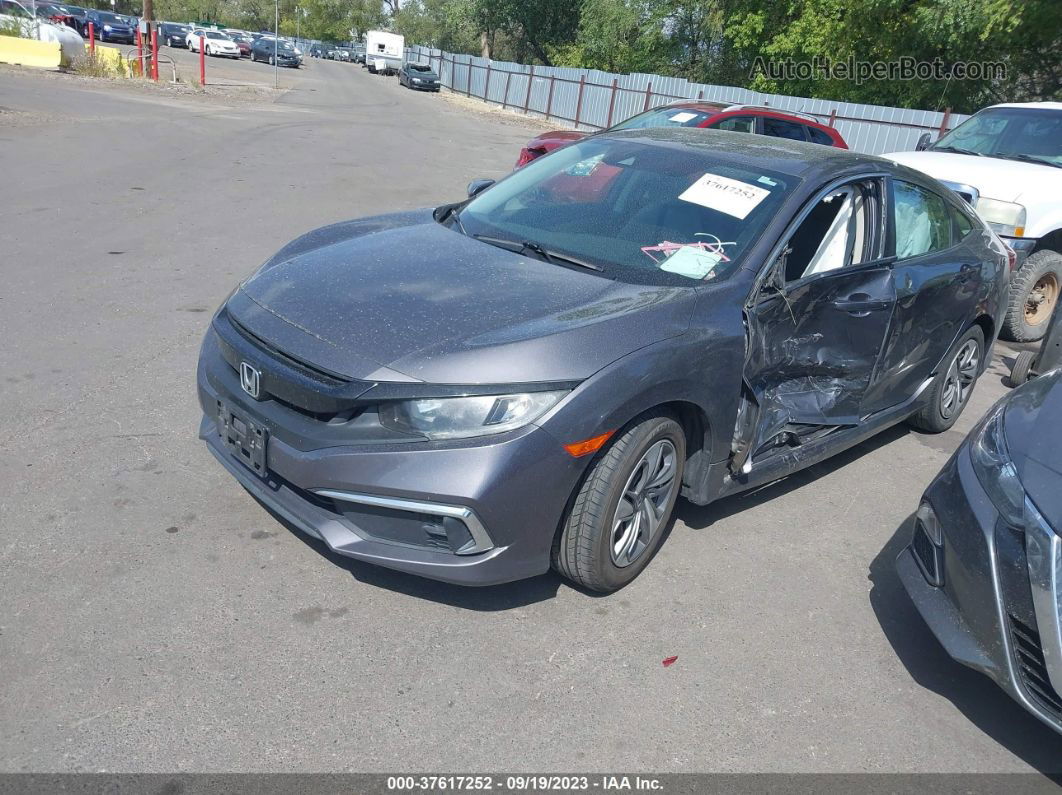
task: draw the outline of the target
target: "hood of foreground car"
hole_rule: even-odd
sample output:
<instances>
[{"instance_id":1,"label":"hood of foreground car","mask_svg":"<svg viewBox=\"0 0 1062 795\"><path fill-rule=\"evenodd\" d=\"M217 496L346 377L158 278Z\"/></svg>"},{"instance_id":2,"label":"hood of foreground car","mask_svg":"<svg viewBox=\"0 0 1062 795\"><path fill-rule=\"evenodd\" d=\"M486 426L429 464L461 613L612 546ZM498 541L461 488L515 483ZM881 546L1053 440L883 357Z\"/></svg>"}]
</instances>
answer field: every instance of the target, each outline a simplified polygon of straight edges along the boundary
<instances>
[{"instance_id":1,"label":"hood of foreground car","mask_svg":"<svg viewBox=\"0 0 1062 795\"><path fill-rule=\"evenodd\" d=\"M1007 443L1020 479L1027 493L1042 514L1057 532L1062 533L1062 462L1058 450L1058 429L1062 423L1062 368L1038 377L1013 392L1005 409L1004 426Z\"/></svg>"},{"instance_id":2,"label":"hood of foreground car","mask_svg":"<svg viewBox=\"0 0 1062 795\"><path fill-rule=\"evenodd\" d=\"M307 249L296 240L240 287L225 308L241 325L287 355L357 380L417 380L436 383L475 384L583 379L624 355L659 340L685 332L696 296L695 288L633 285L530 258L473 239L436 223L428 210L343 224L340 236L326 228L315 233L323 244Z\"/></svg>"},{"instance_id":3,"label":"hood of foreground car","mask_svg":"<svg viewBox=\"0 0 1062 795\"><path fill-rule=\"evenodd\" d=\"M985 156L976 156L928 150L917 152L898 152L881 156L885 158L920 171L936 179L969 185L977 189L982 196L1008 202L1031 203L1054 200L1062 188L1062 170L1052 166Z\"/></svg>"}]
</instances>

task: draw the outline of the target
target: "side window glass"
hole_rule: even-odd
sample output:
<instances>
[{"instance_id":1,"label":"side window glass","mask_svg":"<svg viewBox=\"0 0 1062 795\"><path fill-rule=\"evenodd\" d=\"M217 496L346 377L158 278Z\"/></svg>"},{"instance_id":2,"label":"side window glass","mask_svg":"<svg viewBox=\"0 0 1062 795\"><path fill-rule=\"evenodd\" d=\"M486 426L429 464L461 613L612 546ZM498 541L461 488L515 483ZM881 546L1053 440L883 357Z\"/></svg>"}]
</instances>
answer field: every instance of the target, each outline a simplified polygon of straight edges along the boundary
<instances>
[{"instance_id":1,"label":"side window glass","mask_svg":"<svg viewBox=\"0 0 1062 795\"><path fill-rule=\"evenodd\" d=\"M728 131L747 133L754 133L754 117L746 116L736 116L727 118L710 126L713 128Z\"/></svg>"},{"instance_id":2,"label":"side window glass","mask_svg":"<svg viewBox=\"0 0 1062 795\"><path fill-rule=\"evenodd\" d=\"M952 218L944 199L931 191L900 180L892 180L892 199L897 258L901 260L942 250L951 246L951 234Z\"/></svg>"},{"instance_id":3,"label":"side window glass","mask_svg":"<svg viewBox=\"0 0 1062 795\"><path fill-rule=\"evenodd\" d=\"M806 126L805 128L808 135L808 140L811 142L825 145L832 146L834 142L828 134L822 130L811 126Z\"/></svg>"},{"instance_id":4,"label":"side window glass","mask_svg":"<svg viewBox=\"0 0 1062 795\"><path fill-rule=\"evenodd\" d=\"M804 125L799 124L780 119L765 116L763 119L765 135L801 141L805 141Z\"/></svg>"},{"instance_id":5,"label":"side window glass","mask_svg":"<svg viewBox=\"0 0 1062 795\"><path fill-rule=\"evenodd\" d=\"M958 210L953 210L955 227L955 241L963 240L973 229L973 222L962 212Z\"/></svg>"},{"instance_id":6,"label":"side window glass","mask_svg":"<svg viewBox=\"0 0 1062 795\"><path fill-rule=\"evenodd\" d=\"M862 263L869 233L868 214L868 188L861 184L851 184L833 191L818 201L791 236L784 251L784 274L787 283L812 275L837 270Z\"/></svg>"}]
</instances>

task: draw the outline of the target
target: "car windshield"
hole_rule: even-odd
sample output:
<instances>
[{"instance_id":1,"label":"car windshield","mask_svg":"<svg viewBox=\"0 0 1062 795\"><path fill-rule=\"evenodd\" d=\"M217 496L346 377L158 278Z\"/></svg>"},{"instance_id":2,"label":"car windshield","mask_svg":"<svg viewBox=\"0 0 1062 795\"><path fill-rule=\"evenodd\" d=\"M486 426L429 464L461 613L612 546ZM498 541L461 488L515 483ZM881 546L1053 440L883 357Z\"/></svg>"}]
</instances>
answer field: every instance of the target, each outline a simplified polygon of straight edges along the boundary
<instances>
[{"instance_id":1,"label":"car windshield","mask_svg":"<svg viewBox=\"0 0 1062 795\"><path fill-rule=\"evenodd\" d=\"M228 36L216 31L206 31L206 37L210 39L217 40L230 40Z\"/></svg>"},{"instance_id":2,"label":"car windshield","mask_svg":"<svg viewBox=\"0 0 1062 795\"><path fill-rule=\"evenodd\" d=\"M1043 162L1052 165L1062 166L1062 111L1042 108L991 108L978 113L945 135L929 149L941 151L956 150L985 156Z\"/></svg>"},{"instance_id":3,"label":"car windshield","mask_svg":"<svg viewBox=\"0 0 1062 795\"><path fill-rule=\"evenodd\" d=\"M465 233L514 250L529 251L560 262L565 258L602 270L607 277L636 283L690 285L696 281L721 280L731 276L798 179L749 164L733 164L700 149L641 139L594 137L572 144L528 164L476 198L460 211L454 225Z\"/></svg>"},{"instance_id":4,"label":"car windshield","mask_svg":"<svg viewBox=\"0 0 1062 795\"><path fill-rule=\"evenodd\" d=\"M420 72L427 73L433 72L430 66L423 64L410 64L410 69Z\"/></svg>"},{"instance_id":5,"label":"car windshield","mask_svg":"<svg viewBox=\"0 0 1062 795\"><path fill-rule=\"evenodd\" d=\"M127 24L125 20L118 15L106 12L97 12L97 17L103 22L111 24L117 23L120 24Z\"/></svg>"},{"instance_id":6,"label":"car windshield","mask_svg":"<svg viewBox=\"0 0 1062 795\"><path fill-rule=\"evenodd\" d=\"M31 14L18 4L9 0L0 0L0 12L12 16L30 18Z\"/></svg>"},{"instance_id":7,"label":"car windshield","mask_svg":"<svg viewBox=\"0 0 1062 795\"><path fill-rule=\"evenodd\" d=\"M653 109L633 117L613 126L613 130L625 130L679 126L690 127L696 127L723 109L723 106L714 107L665 107Z\"/></svg>"}]
</instances>

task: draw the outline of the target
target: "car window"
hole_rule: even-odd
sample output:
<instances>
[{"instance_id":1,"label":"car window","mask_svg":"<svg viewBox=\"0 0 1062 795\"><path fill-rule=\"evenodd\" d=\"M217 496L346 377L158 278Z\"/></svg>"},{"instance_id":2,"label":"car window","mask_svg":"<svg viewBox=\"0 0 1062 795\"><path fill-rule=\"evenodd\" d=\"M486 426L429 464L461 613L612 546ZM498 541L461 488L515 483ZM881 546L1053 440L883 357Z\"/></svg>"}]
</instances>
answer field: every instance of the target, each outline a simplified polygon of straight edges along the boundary
<instances>
[{"instance_id":1,"label":"car window","mask_svg":"<svg viewBox=\"0 0 1062 795\"><path fill-rule=\"evenodd\" d=\"M816 202L790 237L782 253L785 281L790 282L810 276L861 264L874 256L870 249L870 212L877 183L857 182L832 190Z\"/></svg>"},{"instance_id":2,"label":"car window","mask_svg":"<svg viewBox=\"0 0 1062 795\"><path fill-rule=\"evenodd\" d=\"M10 0L0 0L0 10L5 14L16 17L30 18L32 16L22 6Z\"/></svg>"},{"instance_id":3,"label":"car window","mask_svg":"<svg viewBox=\"0 0 1062 795\"><path fill-rule=\"evenodd\" d=\"M733 273L799 179L749 165L737 165L700 150L674 148L637 139L594 138L577 142L531 162L474 199L459 215L466 232L513 241L532 241L546 249L604 266L611 277L636 283L689 285L695 281L727 279Z\"/></svg>"},{"instance_id":4,"label":"car window","mask_svg":"<svg viewBox=\"0 0 1062 795\"><path fill-rule=\"evenodd\" d=\"M625 130L667 127L698 127L722 108L663 107L650 110L630 118L613 126L613 130Z\"/></svg>"},{"instance_id":5,"label":"car window","mask_svg":"<svg viewBox=\"0 0 1062 795\"><path fill-rule=\"evenodd\" d=\"M966 214L959 210L952 208L955 231L955 240L959 241L965 238L974 228L974 223Z\"/></svg>"},{"instance_id":6,"label":"car window","mask_svg":"<svg viewBox=\"0 0 1062 795\"><path fill-rule=\"evenodd\" d=\"M810 142L831 146L834 144L833 139L824 131L818 128L809 125L805 125L805 130Z\"/></svg>"},{"instance_id":7,"label":"car window","mask_svg":"<svg viewBox=\"0 0 1062 795\"><path fill-rule=\"evenodd\" d=\"M931 191L901 180L892 180L892 199L895 234L896 256L902 260L945 249L951 245L951 214L944 199Z\"/></svg>"},{"instance_id":8,"label":"car window","mask_svg":"<svg viewBox=\"0 0 1062 795\"><path fill-rule=\"evenodd\" d=\"M716 129L736 132L749 133L753 133L755 125L755 118L751 116L731 116L710 125L711 128Z\"/></svg>"},{"instance_id":9,"label":"car window","mask_svg":"<svg viewBox=\"0 0 1062 795\"><path fill-rule=\"evenodd\" d=\"M804 125L784 120L771 117L762 117L764 126L764 135L801 141L805 141Z\"/></svg>"},{"instance_id":10,"label":"car window","mask_svg":"<svg viewBox=\"0 0 1062 795\"><path fill-rule=\"evenodd\" d=\"M1062 165L1062 111L1044 108L1021 108L999 107L981 111L945 135L932 146L930 150L960 150L1006 159L1024 159Z\"/></svg>"}]
</instances>

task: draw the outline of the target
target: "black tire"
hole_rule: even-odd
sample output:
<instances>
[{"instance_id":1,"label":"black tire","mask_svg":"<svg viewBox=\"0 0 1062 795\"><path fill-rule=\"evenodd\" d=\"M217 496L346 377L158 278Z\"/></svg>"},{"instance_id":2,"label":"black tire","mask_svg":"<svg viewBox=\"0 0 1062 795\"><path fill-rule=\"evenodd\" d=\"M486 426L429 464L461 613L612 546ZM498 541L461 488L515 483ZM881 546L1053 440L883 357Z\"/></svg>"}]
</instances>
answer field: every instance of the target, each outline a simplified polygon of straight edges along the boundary
<instances>
[{"instance_id":1,"label":"black tire","mask_svg":"<svg viewBox=\"0 0 1062 795\"><path fill-rule=\"evenodd\" d=\"M972 326L957 342L949 352L941 369L930 386L921 410L907 420L908 424L921 431L929 433L942 433L953 426L968 403L979 376L984 355L984 335L979 326ZM976 350L970 353L971 343L976 345ZM972 358L968 365L967 356Z\"/></svg>"},{"instance_id":2,"label":"black tire","mask_svg":"<svg viewBox=\"0 0 1062 795\"><path fill-rule=\"evenodd\" d=\"M1052 310L1057 308L1062 290L1062 254L1048 249L1043 249L1032 254L1011 279L1008 308L999 334L1003 339L1018 342L1031 342L1039 340L1043 337L1048 326ZM1030 312L1034 298L1034 290L1040 298L1040 304Z\"/></svg>"},{"instance_id":3,"label":"black tire","mask_svg":"<svg viewBox=\"0 0 1062 795\"><path fill-rule=\"evenodd\" d=\"M1032 351L1022 351L1017 356L1011 369L1009 380L1012 386L1016 387L1026 383L1029 379L1031 372L1033 363L1036 357L1036 353Z\"/></svg>"},{"instance_id":4,"label":"black tire","mask_svg":"<svg viewBox=\"0 0 1062 795\"><path fill-rule=\"evenodd\" d=\"M591 465L580 488L573 497L553 551L553 567L563 576L589 590L606 593L615 591L627 585L648 565L665 537L669 521L680 490L685 457L686 443L684 430L675 417L666 413L648 413L636 418L615 436L612 442ZM666 456L671 454L671 475L666 496L657 494L661 501L648 506L651 489L644 491L641 503L628 497L644 471L646 484L656 476L644 459L657 449L662 449L661 466L667 466ZM618 537L620 502L626 498L631 510L627 532ZM654 529L649 520L650 536L642 541L643 506L659 518ZM632 537L628 553L617 552L616 546L629 547L621 542Z\"/></svg>"}]
</instances>

